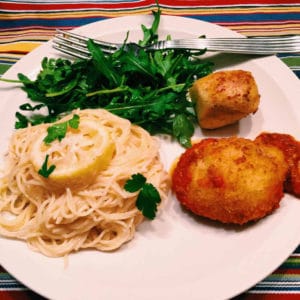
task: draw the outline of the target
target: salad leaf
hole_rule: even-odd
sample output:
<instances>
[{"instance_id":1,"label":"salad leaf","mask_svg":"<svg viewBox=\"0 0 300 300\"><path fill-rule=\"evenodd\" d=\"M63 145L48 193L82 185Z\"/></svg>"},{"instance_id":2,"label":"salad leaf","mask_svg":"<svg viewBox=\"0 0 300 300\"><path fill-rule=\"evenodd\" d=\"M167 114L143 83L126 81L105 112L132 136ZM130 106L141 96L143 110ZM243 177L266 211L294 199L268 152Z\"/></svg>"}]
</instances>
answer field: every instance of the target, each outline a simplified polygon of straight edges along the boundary
<instances>
[{"instance_id":1,"label":"salad leaf","mask_svg":"<svg viewBox=\"0 0 300 300\"><path fill-rule=\"evenodd\" d=\"M103 108L142 127L152 134L167 134L173 136L183 147L189 147L192 130L196 123L196 114L193 103L187 99L187 91L196 79L212 73L213 62L203 60L192 51L186 50L170 50L146 51L142 48L134 50L130 47L124 47L111 54L104 54L93 41L89 39L88 46L92 58L88 60L78 59L73 61L61 58L44 58L41 64L41 69L35 80L31 80L25 74L17 74L22 88L32 102L21 105L16 115L17 120L14 127L21 128L46 122L53 122L75 109L98 108ZM146 46L158 41L158 31L160 20L161 10L153 11L153 22L149 29L142 24L143 37L139 42L139 46ZM64 132L65 128L57 128L58 139L60 135L59 131Z\"/></svg>"},{"instance_id":2,"label":"salad leaf","mask_svg":"<svg viewBox=\"0 0 300 300\"><path fill-rule=\"evenodd\" d=\"M194 132L194 127L186 117L184 114L178 114L175 118L173 124L173 133L180 143L181 144L187 148L191 147L191 138Z\"/></svg>"}]
</instances>

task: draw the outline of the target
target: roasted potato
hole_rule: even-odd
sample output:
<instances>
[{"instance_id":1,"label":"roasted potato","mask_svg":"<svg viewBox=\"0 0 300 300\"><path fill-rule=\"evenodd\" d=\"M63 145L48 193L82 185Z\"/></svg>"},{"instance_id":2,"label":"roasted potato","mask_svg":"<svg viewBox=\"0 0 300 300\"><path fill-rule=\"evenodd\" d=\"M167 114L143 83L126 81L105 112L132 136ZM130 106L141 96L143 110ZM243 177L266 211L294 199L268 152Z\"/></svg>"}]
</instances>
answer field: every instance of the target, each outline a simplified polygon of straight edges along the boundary
<instances>
[{"instance_id":1,"label":"roasted potato","mask_svg":"<svg viewBox=\"0 0 300 300\"><path fill-rule=\"evenodd\" d=\"M201 128L208 129L214 129L234 123L250 114L256 112L259 106L260 98L257 85L251 73L247 71L239 70L233 70L229 71L222 71L216 72L195 81L189 91L190 97L195 104L199 124Z\"/></svg>"}]
</instances>

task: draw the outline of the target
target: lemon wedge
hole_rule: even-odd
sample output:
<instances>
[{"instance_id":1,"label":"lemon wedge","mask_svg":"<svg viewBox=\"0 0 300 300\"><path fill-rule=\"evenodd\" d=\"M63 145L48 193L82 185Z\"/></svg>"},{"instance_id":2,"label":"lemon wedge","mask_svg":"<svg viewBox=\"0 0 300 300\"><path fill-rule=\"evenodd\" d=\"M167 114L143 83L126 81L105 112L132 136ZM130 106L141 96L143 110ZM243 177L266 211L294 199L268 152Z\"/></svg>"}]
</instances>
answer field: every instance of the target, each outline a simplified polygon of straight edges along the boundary
<instances>
[{"instance_id":1,"label":"lemon wedge","mask_svg":"<svg viewBox=\"0 0 300 300\"><path fill-rule=\"evenodd\" d=\"M40 169L44 162L48 154L48 166L54 165L56 169L44 180L56 186L70 187L83 186L91 183L99 172L107 167L113 156L115 146L106 128L95 121L83 119L80 122L78 129L68 127L65 137L61 141L56 140L47 145L43 140L47 134L47 130L40 132L32 145L30 155L30 159L36 171Z\"/></svg>"}]
</instances>

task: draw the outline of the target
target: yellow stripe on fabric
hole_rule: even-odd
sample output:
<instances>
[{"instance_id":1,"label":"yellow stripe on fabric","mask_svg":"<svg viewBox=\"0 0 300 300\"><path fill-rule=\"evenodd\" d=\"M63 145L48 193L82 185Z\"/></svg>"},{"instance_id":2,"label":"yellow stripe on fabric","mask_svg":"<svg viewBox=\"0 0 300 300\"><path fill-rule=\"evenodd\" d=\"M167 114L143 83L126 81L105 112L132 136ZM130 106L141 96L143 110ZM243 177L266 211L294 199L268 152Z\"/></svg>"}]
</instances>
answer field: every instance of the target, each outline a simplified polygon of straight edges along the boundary
<instances>
[{"instance_id":1,"label":"yellow stripe on fabric","mask_svg":"<svg viewBox=\"0 0 300 300\"><path fill-rule=\"evenodd\" d=\"M233 30L243 35L248 37L263 36L270 36L287 35L294 35L299 34L299 30L280 31L274 32L268 32L264 30L260 31L255 31L247 30L243 31L238 29L228 27L228 28Z\"/></svg>"},{"instance_id":2,"label":"yellow stripe on fabric","mask_svg":"<svg viewBox=\"0 0 300 300\"><path fill-rule=\"evenodd\" d=\"M19 35L16 31L16 34L8 37L1 37L1 34L0 37L0 41L1 41L0 45L3 44L8 43L6 44L12 43L16 43L25 42L30 43L35 42L33 43L39 42L39 43L48 41L50 39L55 35L55 30L52 30L49 34L41 32L39 32L35 34Z\"/></svg>"},{"instance_id":3,"label":"yellow stripe on fabric","mask_svg":"<svg viewBox=\"0 0 300 300\"><path fill-rule=\"evenodd\" d=\"M39 42L17 42L13 43L5 44L0 44L0 52L22 52L20 53L28 52L32 51L32 50L41 45L41 43Z\"/></svg>"},{"instance_id":4,"label":"yellow stripe on fabric","mask_svg":"<svg viewBox=\"0 0 300 300\"><path fill-rule=\"evenodd\" d=\"M11 53L7 54L7 53L2 54L1 52L0 56L0 60L4 60L10 62L15 62L17 61L24 56L24 54L20 54L19 53L17 54Z\"/></svg>"},{"instance_id":5,"label":"yellow stripe on fabric","mask_svg":"<svg viewBox=\"0 0 300 300\"><path fill-rule=\"evenodd\" d=\"M7 36L16 34L20 34L20 35L24 34L28 34L44 32L52 32L53 30L52 28L48 29L46 28L40 29L42 28L35 29L37 28L32 28L28 29L19 29L15 31L11 30L7 31L0 31L0 37L3 36Z\"/></svg>"},{"instance_id":6,"label":"yellow stripe on fabric","mask_svg":"<svg viewBox=\"0 0 300 300\"><path fill-rule=\"evenodd\" d=\"M261 23L257 24L257 23L250 24L248 23L244 25L238 25L236 26L241 28L246 27L250 27L254 29L265 28L273 29L275 30L278 28L286 28L291 27L300 28L300 23L277 23L275 22L271 24L269 22L267 23ZM234 27L233 23L232 24Z\"/></svg>"},{"instance_id":7,"label":"yellow stripe on fabric","mask_svg":"<svg viewBox=\"0 0 300 300\"><path fill-rule=\"evenodd\" d=\"M246 26L240 25L231 25L227 24L226 27L247 36L254 36L269 35L267 36L276 35L284 35L295 34L299 34L300 30L300 25L298 24L274 24L268 25L270 24L260 25L244 25Z\"/></svg>"},{"instance_id":8,"label":"yellow stripe on fabric","mask_svg":"<svg viewBox=\"0 0 300 300\"><path fill-rule=\"evenodd\" d=\"M24 40L34 40L38 37L40 39L45 40L49 39L54 35L55 29L52 28L48 29L46 28L42 29L38 28L40 29L26 29L22 30L22 29L7 31L9 32L0 32L0 35L1 43L10 42L14 42Z\"/></svg>"},{"instance_id":9,"label":"yellow stripe on fabric","mask_svg":"<svg viewBox=\"0 0 300 300\"><path fill-rule=\"evenodd\" d=\"M15 63L21 58L24 56L15 57L17 58L8 57L4 56L3 58L0 54L0 62L1 60L6 62L7 63L11 63L9 64Z\"/></svg>"},{"instance_id":10,"label":"yellow stripe on fabric","mask_svg":"<svg viewBox=\"0 0 300 300\"><path fill-rule=\"evenodd\" d=\"M18 36L16 35L15 37L3 38L0 37L1 42L0 46L1 44L18 43L24 42L29 43L40 43L45 42L49 40L54 37L55 33L54 29L51 34L47 35L42 34L42 33L30 36Z\"/></svg>"}]
</instances>

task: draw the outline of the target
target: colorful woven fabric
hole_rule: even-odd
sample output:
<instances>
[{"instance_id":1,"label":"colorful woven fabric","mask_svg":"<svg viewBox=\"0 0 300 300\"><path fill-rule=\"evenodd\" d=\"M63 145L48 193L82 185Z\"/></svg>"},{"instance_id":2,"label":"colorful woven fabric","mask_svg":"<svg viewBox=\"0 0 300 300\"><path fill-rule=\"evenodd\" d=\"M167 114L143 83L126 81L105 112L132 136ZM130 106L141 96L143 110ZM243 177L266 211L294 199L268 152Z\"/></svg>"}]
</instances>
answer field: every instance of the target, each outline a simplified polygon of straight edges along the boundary
<instances>
[{"instance_id":1,"label":"colorful woven fabric","mask_svg":"<svg viewBox=\"0 0 300 300\"><path fill-rule=\"evenodd\" d=\"M137 14L148 14L156 6L155 1L136 1L15 1L0 1L0 75L22 56L52 37L56 28L69 29L107 18ZM227 0L212 1L208 0L196 1L165 1L159 1L163 14L184 16L214 23L229 28L247 36L291 34L300 34L300 5L298 0L286 1L267 0L263 1ZM285 62L299 65L294 56L293 59L287 58Z\"/></svg>"},{"instance_id":2,"label":"colorful woven fabric","mask_svg":"<svg viewBox=\"0 0 300 300\"><path fill-rule=\"evenodd\" d=\"M15 63L30 51L52 38L56 28L69 29L100 20L127 15L148 14L156 7L155 1L146 0L100 1L91 0L71 1L67 0L31 1L7 0L9 1L0 1L0 76ZM217 24L236 31L246 36L269 35L300 34L300 4L299 0L191 0L160 0L159 4L163 14L189 17ZM236 299L276 299L300 299L300 247L298 247L290 257L276 270L269 276L245 293ZM28 289L16 280L0 266L0 300L41 299L38 295ZM296 54L278 56L300 77L300 53Z\"/></svg>"}]
</instances>

